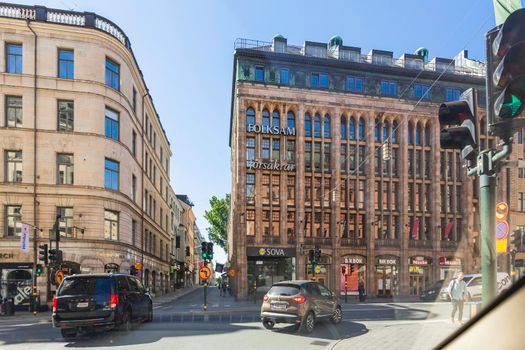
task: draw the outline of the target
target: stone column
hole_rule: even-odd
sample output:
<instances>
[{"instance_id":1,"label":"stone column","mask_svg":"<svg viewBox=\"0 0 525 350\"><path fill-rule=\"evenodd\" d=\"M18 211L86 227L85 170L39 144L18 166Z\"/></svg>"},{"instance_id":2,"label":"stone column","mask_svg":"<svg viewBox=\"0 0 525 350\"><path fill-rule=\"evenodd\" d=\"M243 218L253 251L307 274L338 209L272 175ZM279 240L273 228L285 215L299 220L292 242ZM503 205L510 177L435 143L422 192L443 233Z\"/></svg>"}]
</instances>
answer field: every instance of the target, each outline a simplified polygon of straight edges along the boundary
<instances>
[{"instance_id":1,"label":"stone column","mask_svg":"<svg viewBox=\"0 0 525 350\"><path fill-rule=\"evenodd\" d=\"M332 133L331 156L331 172L332 176L331 187L332 191L330 201L332 210L331 211L331 223L332 221L331 235L333 244L332 255L332 267L333 289L335 293L339 293L340 283L340 270L341 250L340 233L339 229L340 225L340 187L341 177L340 140L340 120L341 112L339 107L337 107L334 112L332 118Z\"/></svg>"},{"instance_id":2,"label":"stone column","mask_svg":"<svg viewBox=\"0 0 525 350\"><path fill-rule=\"evenodd\" d=\"M296 170L295 189L296 199L295 203L296 211L296 237L297 241L296 258L296 279L303 279L306 277L305 268L306 268L304 247L305 215L304 201L305 197L304 192L304 181L305 177L304 172L304 153L305 149L304 144L304 105L301 104L297 113L296 114Z\"/></svg>"},{"instance_id":3,"label":"stone column","mask_svg":"<svg viewBox=\"0 0 525 350\"><path fill-rule=\"evenodd\" d=\"M401 208L400 223L401 227L400 248L400 260L399 273L400 295L409 295L409 286L408 261L405 259L408 255L409 245L409 237L411 228L409 222L408 202L410 199L408 196L408 188L409 184L408 179L409 176L408 171L408 138L406 137L408 134L409 115L404 113L403 119L399 128L398 137L400 141L399 155L400 163L400 183L399 188L401 196ZM411 138L415 141L414 137ZM414 157L414 163L416 160Z\"/></svg>"}]
</instances>

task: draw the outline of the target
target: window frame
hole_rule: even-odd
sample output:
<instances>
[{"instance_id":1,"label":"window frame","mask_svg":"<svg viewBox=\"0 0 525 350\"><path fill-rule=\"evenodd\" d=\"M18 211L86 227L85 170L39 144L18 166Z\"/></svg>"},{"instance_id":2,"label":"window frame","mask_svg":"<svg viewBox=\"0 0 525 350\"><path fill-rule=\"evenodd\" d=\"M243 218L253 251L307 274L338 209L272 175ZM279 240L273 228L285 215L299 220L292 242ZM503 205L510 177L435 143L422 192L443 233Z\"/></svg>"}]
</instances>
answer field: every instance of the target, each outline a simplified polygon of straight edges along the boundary
<instances>
[{"instance_id":1,"label":"window frame","mask_svg":"<svg viewBox=\"0 0 525 350\"><path fill-rule=\"evenodd\" d=\"M283 85L289 85L289 68L280 68L279 73L279 83ZM287 79L283 79L283 76L287 77L285 78ZM283 72L285 72L287 73L283 75Z\"/></svg>"},{"instance_id":2,"label":"window frame","mask_svg":"<svg viewBox=\"0 0 525 350\"><path fill-rule=\"evenodd\" d=\"M110 209L104 209L104 238L105 240L114 241L119 241L119 222L120 216L118 211L108 210ZM112 223L116 223L116 238L113 237ZM109 221L110 227L109 238L108 238L106 229L106 225ZM107 214L111 214L116 216L116 219L112 218L108 218Z\"/></svg>"},{"instance_id":3,"label":"window frame","mask_svg":"<svg viewBox=\"0 0 525 350\"><path fill-rule=\"evenodd\" d=\"M74 79L74 49L58 48L57 51L57 78L70 80ZM61 53L64 52L70 53L73 55L73 59L61 58ZM61 65L62 61L66 63L66 72L62 77L61 70ZM71 73L72 74L68 74L70 70L71 67ZM70 68L69 64L72 64Z\"/></svg>"},{"instance_id":4,"label":"window frame","mask_svg":"<svg viewBox=\"0 0 525 350\"><path fill-rule=\"evenodd\" d=\"M22 183L23 177L23 151L21 150L5 150L4 153L4 182L7 183ZM8 155L9 152L20 153L20 160L10 161ZM13 175L12 180L8 180L10 179L9 172L9 166L10 162L14 164ZM18 179L16 175L16 171L18 170L17 164L18 165L19 163L21 167L20 170L21 173L19 181L15 181ZM18 157L14 157L16 158L11 158L14 159L18 159Z\"/></svg>"},{"instance_id":5,"label":"window frame","mask_svg":"<svg viewBox=\"0 0 525 350\"><path fill-rule=\"evenodd\" d=\"M16 205L5 205L4 210L4 237L19 237L21 233L22 217L22 205L18 205L14 204ZM13 225L14 234L12 235L9 234L9 220L10 216L14 218L14 227ZM9 214L9 208L19 208L18 215L17 213L11 214Z\"/></svg>"},{"instance_id":6,"label":"window frame","mask_svg":"<svg viewBox=\"0 0 525 350\"><path fill-rule=\"evenodd\" d=\"M7 42L5 45L5 72L9 74L22 74L23 72L23 44L21 43L11 42ZM20 47L21 51L21 54L15 54L9 53L10 46L11 47L16 47ZM15 62L14 71L11 71L9 67L10 67L9 61L10 57L15 57ZM20 61L17 61L19 57Z\"/></svg>"},{"instance_id":7,"label":"window frame","mask_svg":"<svg viewBox=\"0 0 525 350\"><path fill-rule=\"evenodd\" d=\"M23 96L13 95L5 95L5 120L4 120L6 129L7 128L14 128L23 127ZM11 108L15 110L16 111L20 110L20 125L18 122L17 113L15 113L14 121L14 125L9 125L9 112ZM15 98L20 100L20 106L10 106L10 105L9 101L12 99L16 99Z\"/></svg>"},{"instance_id":8,"label":"window frame","mask_svg":"<svg viewBox=\"0 0 525 350\"><path fill-rule=\"evenodd\" d=\"M74 100L64 100L58 99L57 102L57 131L66 132L73 132L74 130ZM61 116L62 112L60 108L61 103L71 104L71 117L69 120L66 116L65 123L63 123L67 126L65 128L61 128L61 120L62 120Z\"/></svg>"},{"instance_id":9,"label":"window frame","mask_svg":"<svg viewBox=\"0 0 525 350\"><path fill-rule=\"evenodd\" d=\"M105 137L108 138L118 141L120 141L120 113L117 111L111 108L106 106L104 111L105 129ZM117 118L116 120L108 116L108 111L115 114ZM110 124L109 123L110 128L109 133L108 135L108 119ZM114 136L114 131L116 130L116 138ZM116 129L115 128L115 122L116 124Z\"/></svg>"},{"instance_id":10,"label":"window frame","mask_svg":"<svg viewBox=\"0 0 525 350\"><path fill-rule=\"evenodd\" d=\"M73 207L56 206L56 212L57 218L59 214L61 216L58 220L58 229L61 237L73 238L73 232L74 226L73 219L74 221ZM72 215L68 216L67 213L68 209L70 209L70 214ZM62 227L61 223L64 223L64 226ZM70 225L67 225L69 221ZM64 231L62 231L62 228L64 228ZM69 235L68 231L70 231ZM63 232L64 234L61 233Z\"/></svg>"},{"instance_id":11,"label":"window frame","mask_svg":"<svg viewBox=\"0 0 525 350\"><path fill-rule=\"evenodd\" d=\"M120 69L121 65L114 60L107 56L105 58L105 85L110 87L118 91L120 91ZM109 63L113 65L118 69L116 71L108 67L108 63ZM117 77L116 84L116 86L114 85L115 81L115 77ZM108 82L108 71L109 73L109 78L110 80Z\"/></svg>"},{"instance_id":12,"label":"window frame","mask_svg":"<svg viewBox=\"0 0 525 350\"><path fill-rule=\"evenodd\" d=\"M68 153L57 153L56 158L56 170L57 168L56 183L58 185L74 185L74 154ZM65 166L64 178L64 182L60 182L61 177L60 176L60 167L61 165ZM70 163L60 162L61 156L66 156L71 157L71 161ZM72 168L71 177L71 181L69 184L68 177L68 172L70 166Z\"/></svg>"},{"instance_id":13,"label":"window frame","mask_svg":"<svg viewBox=\"0 0 525 350\"><path fill-rule=\"evenodd\" d=\"M113 159L109 158L105 158L104 167L104 187L106 190L110 190L119 191L120 185L119 181L120 173L120 163L117 161ZM117 167L116 170L111 168L107 167L108 162L114 163ZM113 182L114 178L113 177L114 173L116 173L116 180L117 188L113 188ZM110 177L110 185L108 188L107 177L109 171Z\"/></svg>"}]
</instances>

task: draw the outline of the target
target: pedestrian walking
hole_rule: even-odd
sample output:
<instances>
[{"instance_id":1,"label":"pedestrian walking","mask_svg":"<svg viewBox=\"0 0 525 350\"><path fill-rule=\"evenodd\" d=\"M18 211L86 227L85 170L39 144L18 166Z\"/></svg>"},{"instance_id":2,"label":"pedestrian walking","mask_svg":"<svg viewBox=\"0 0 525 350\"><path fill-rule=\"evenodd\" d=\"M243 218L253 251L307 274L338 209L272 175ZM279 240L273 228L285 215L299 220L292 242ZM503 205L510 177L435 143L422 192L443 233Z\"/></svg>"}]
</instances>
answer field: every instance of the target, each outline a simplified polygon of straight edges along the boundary
<instances>
[{"instance_id":1,"label":"pedestrian walking","mask_svg":"<svg viewBox=\"0 0 525 350\"><path fill-rule=\"evenodd\" d=\"M222 296L225 297L226 295L226 291L227 287L225 282L222 283L222 289L221 287L222 291Z\"/></svg>"},{"instance_id":2,"label":"pedestrian walking","mask_svg":"<svg viewBox=\"0 0 525 350\"><path fill-rule=\"evenodd\" d=\"M360 279L358 285L359 300L360 302L364 302L365 300L365 294L366 296L364 282L362 279Z\"/></svg>"},{"instance_id":3,"label":"pedestrian walking","mask_svg":"<svg viewBox=\"0 0 525 350\"><path fill-rule=\"evenodd\" d=\"M452 305L451 322L455 324L455 315L458 310L458 323L463 324L462 318L463 314L463 310L464 302L466 298L467 294L467 288L466 284L463 280L464 276L463 272L458 272L457 277L450 282L448 288L448 293L451 300Z\"/></svg>"}]
</instances>

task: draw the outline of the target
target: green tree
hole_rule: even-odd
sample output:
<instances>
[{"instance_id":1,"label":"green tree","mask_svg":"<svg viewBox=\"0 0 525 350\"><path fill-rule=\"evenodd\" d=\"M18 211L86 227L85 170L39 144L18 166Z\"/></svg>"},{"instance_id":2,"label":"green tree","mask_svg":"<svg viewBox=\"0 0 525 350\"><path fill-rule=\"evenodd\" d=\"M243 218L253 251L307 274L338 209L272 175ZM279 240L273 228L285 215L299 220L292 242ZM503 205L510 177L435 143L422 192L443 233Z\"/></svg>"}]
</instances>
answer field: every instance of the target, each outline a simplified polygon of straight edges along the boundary
<instances>
[{"instance_id":1,"label":"green tree","mask_svg":"<svg viewBox=\"0 0 525 350\"><path fill-rule=\"evenodd\" d=\"M230 209L230 194L226 194L224 198L218 198L214 196L209 200L211 209L205 212L204 216L209 223L210 227L207 228L210 240L221 247L227 252L227 228Z\"/></svg>"}]
</instances>

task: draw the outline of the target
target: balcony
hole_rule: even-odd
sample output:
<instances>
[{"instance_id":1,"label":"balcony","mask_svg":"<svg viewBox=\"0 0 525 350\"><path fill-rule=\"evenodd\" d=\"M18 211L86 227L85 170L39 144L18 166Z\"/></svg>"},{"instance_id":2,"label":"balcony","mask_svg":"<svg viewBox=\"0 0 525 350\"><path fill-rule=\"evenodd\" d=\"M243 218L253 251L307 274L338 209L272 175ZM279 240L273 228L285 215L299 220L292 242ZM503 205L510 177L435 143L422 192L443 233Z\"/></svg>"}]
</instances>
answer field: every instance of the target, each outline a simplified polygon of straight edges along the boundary
<instances>
[{"instance_id":1,"label":"balcony","mask_svg":"<svg viewBox=\"0 0 525 350\"><path fill-rule=\"evenodd\" d=\"M312 237L306 237L304 243L307 245L321 245L328 246L332 245L332 238Z\"/></svg>"},{"instance_id":2,"label":"balcony","mask_svg":"<svg viewBox=\"0 0 525 350\"><path fill-rule=\"evenodd\" d=\"M263 236L263 243L266 244L279 244L280 242L280 237L278 236Z\"/></svg>"},{"instance_id":3,"label":"balcony","mask_svg":"<svg viewBox=\"0 0 525 350\"><path fill-rule=\"evenodd\" d=\"M441 247L442 249L453 250L457 250L458 248L459 242L455 241L441 241Z\"/></svg>"},{"instance_id":4,"label":"balcony","mask_svg":"<svg viewBox=\"0 0 525 350\"><path fill-rule=\"evenodd\" d=\"M433 249L432 248L432 241L430 240L409 240L409 247L412 248Z\"/></svg>"},{"instance_id":5,"label":"balcony","mask_svg":"<svg viewBox=\"0 0 525 350\"><path fill-rule=\"evenodd\" d=\"M359 247L366 248L367 244L365 239L359 238L342 238L341 241L341 246Z\"/></svg>"},{"instance_id":6,"label":"balcony","mask_svg":"<svg viewBox=\"0 0 525 350\"><path fill-rule=\"evenodd\" d=\"M375 240L375 246L376 248L383 247L400 247L400 240L398 239L379 239Z\"/></svg>"}]
</instances>

